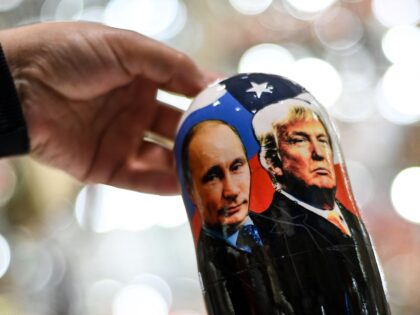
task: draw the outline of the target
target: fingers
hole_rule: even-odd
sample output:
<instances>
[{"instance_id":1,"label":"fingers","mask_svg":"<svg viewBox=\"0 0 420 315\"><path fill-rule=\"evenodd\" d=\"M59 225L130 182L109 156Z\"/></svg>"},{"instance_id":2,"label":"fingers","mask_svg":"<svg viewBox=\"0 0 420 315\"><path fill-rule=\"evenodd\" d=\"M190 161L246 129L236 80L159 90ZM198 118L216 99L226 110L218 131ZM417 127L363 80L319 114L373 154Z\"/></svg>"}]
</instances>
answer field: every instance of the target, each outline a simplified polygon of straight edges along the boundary
<instances>
[{"instance_id":1,"label":"fingers","mask_svg":"<svg viewBox=\"0 0 420 315\"><path fill-rule=\"evenodd\" d=\"M175 163L173 153L157 145L149 143L142 143L136 156L126 160L124 164L115 171L106 183L112 185L148 193L161 194L159 195L177 194L179 191L175 168Z\"/></svg>"},{"instance_id":2,"label":"fingers","mask_svg":"<svg viewBox=\"0 0 420 315\"><path fill-rule=\"evenodd\" d=\"M126 70L133 75L140 75L157 83L164 89L189 96L195 95L214 79L211 75L200 70L197 66L187 55L158 42L134 32L119 30L115 30L109 43L117 54L119 59Z\"/></svg>"},{"instance_id":3,"label":"fingers","mask_svg":"<svg viewBox=\"0 0 420 315\"><path fill-rule=\"evenodd\" d=\"M157 107L158 107L155 121L149 130L164 137L173 140L176 135L177 127L183 113L181 110L160 102L158 102Z\"/></svg>"},{"instance_id":4,"label":"fingers","mask_svg":"<svg viewBox=\"0 0 420 315\"><path fill-rule=\"evenodd\" d=\"M175 172L152 171L148 170L130 169L124 169L119 172L109 184L115 186L147 193L163 195L172 195L179 194L180 190Z\"/></svg>"}]
</instances>

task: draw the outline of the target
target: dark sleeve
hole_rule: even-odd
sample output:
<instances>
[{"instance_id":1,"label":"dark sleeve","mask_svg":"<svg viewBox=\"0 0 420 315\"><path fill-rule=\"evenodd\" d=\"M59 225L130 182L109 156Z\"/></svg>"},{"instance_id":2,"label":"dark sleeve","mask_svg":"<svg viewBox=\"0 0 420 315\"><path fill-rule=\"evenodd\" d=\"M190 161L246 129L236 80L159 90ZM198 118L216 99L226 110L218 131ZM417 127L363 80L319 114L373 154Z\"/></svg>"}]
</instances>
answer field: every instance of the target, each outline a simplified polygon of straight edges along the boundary
<instances>
[{"instance_id":1,"label":"dark sleeve","mask_svg":"<svg viewBox=\"0 0 420 315\"><path fill-rule=\"evenodd\" d=\"M26 124L24 119L22 109L17 94L16 89L1 46L0 44L0 157L10 156L28 153L29 151L29 141Z\"/></svg>"}]
</instances>

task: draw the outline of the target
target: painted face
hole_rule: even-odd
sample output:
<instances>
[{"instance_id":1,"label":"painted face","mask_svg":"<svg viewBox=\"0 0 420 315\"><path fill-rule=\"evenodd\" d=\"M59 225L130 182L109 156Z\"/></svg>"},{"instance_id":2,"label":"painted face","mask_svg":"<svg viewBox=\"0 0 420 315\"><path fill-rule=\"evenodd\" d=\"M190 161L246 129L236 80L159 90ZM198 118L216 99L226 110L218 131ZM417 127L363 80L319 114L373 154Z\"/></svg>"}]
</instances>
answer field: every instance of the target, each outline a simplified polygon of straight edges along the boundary
<instances>
[{"instance_id":1,"label":"painted face","mask_svg":"<svg viewBox=\"0 0 420 315\"><path fill-rule=\"evenodd\" d=\"M330 189L335 188L336 184L332 150L326 130L320 121L316 119L312 119L294 122L288 125L284 128L278 128L277 133L277 137L280 155L282 160L282 173L294 177L309 186L315 186L322 189ZM286 191L288 183L284 183Z\"/></svg>"},{"instance_id":2,"label":"painted face","mask_svg":"<svg viewBox=\"0 0 420 315\"><path fill-rule=\"evenodd\" d=\"M242 224L247 216L249 204L250 178L250 171L242 144L239 138L230 127L221 123L217 124L213 122L200 127L196 133L189 146L190 169L192 181L192 186L191 191L194 203L196 204L206 225L210 226L221 225L233 225Z\"/></svg>"}]
</instances>

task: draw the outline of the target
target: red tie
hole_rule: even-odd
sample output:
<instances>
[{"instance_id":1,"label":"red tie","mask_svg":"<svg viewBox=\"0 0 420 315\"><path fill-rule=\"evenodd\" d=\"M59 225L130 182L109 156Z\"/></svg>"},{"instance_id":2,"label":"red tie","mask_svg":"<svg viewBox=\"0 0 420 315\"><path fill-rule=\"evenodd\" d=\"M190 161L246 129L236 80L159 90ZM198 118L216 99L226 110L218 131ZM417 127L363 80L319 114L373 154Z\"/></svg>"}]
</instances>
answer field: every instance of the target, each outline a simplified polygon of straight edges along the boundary
<instances>
[{"instance_id":1,"label":"red tie","mask_svg":"<svg viewBox=\"0 0 420 315\"><path fill-rule=\"evenodd\" d=\"M343 223L338 214L334 211L330 211L330 212L328 215L327 220L332 223L342 231L342 233L348 236L350 236L350 232L349 231Z\"/></svg>"}]
</instances>

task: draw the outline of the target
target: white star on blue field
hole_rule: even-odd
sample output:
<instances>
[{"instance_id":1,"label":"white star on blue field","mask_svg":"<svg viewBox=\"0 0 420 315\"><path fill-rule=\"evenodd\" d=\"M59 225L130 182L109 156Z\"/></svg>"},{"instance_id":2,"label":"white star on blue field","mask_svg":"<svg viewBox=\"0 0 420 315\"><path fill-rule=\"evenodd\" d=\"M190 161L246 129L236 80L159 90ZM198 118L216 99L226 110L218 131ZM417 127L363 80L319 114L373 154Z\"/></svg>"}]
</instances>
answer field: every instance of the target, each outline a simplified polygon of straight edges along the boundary
<instances>
[{"instance_id":1,"label":"white star on blue field","mask_svg":"<svg viewBox=\"0 0 420 315\"><path fill-rule=\"evenodd\" d=\"M245 91L248 92L252 92L256 93L257 98L260 98L263 93L272 93L273 86L269 85L268 86L268 82L266 82L259 84L254 82L250 82L252 86L252 87Z\"/></svg>"}]
</instances>

